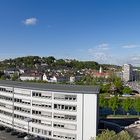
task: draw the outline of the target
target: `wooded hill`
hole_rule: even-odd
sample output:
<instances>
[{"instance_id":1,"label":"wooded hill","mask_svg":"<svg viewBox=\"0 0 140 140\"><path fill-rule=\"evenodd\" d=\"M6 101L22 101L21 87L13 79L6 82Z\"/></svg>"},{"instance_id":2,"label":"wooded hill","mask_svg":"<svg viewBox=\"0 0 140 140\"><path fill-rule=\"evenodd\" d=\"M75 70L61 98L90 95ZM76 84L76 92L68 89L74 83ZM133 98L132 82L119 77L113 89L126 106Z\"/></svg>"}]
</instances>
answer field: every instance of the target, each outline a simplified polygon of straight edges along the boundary
<instances>
[{"instance_id":1,"label":"wooded hill","mask_svg":"<svg viewBox=\"0 0 140 140\"><path fill-rule=\"evenodd\" d=\"M12 68L14 67L19 68L23 67L21 68L36 68L38 66L56 67L64 67L76 69L86 69L84 68L90 69L88 68L98 70L101 64L96 63L98 62L92 61L80 61L73 59L74 60L68 59L56 59L55 57L51 56L46 57L32 56L27 56L25 57L19 57L12 59L6 59L0 62L0 70L3 70L7 68ZM114 65L110 65L102 64L103 68L107 69L105 70L112 68L118 69L121 67Z\"/></svg>"}]
</instances>

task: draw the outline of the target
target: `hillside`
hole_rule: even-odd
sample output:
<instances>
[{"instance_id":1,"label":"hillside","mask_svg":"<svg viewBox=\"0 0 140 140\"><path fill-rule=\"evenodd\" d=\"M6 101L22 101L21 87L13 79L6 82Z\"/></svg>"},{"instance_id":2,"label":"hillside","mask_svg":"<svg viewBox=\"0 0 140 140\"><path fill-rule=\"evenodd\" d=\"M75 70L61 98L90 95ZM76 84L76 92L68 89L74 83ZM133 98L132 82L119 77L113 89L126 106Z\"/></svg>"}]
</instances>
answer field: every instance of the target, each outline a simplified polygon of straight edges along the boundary
<instances>
[{"instance_id":1,"label":"hillside","mask_svg":"<svg viewBox=\"0 0 140 140\"><path fill-rule=\"evenodd\" d=\"M19 57L12 59L6 59L0 62L0 70L3 70L7 68L14 68L12 67L19 68L28 68L33 69L43 67L56 68L61 67L61 68L65 67L73 69L85 69L85 68L89 69L93 69L98 70L100 66L100 65L106 70L110 70L112 68L118 69L121 67L114 65L98 64L97 62L93 61L80 61L73 59L75 60L67 59L56 59L55 57L51 56L47 57L31 56L28 56L24 57Z\"/></svg>"}]
</instances>

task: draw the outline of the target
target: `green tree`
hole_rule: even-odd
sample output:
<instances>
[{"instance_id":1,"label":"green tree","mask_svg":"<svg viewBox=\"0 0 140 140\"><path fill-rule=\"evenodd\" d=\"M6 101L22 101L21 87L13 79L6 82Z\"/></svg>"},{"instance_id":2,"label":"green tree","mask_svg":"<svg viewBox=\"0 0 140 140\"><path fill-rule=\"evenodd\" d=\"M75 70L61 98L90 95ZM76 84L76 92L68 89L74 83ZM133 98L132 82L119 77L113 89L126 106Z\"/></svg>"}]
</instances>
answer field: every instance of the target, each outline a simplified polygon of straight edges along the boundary
<instances>
[{"instance_id":1,"label":"green tree","mask_svg":"<svg viewBox=\"0 0 140 140\"><path fill-rule=\"evenodd\" d=\"M128 87L124 87L123 92L123 94L131 94L132 93L132 89Z\"/></svg>"},{"instance_id":2,"label":"green tree","mask_svg":"<svg viewBox=\"0 0 140 140\"><path fill-rule=\"evenodd\" d=\"M110 108L111 108L114 113L113 112L114 116L116 111L119 107L119 104L120 106L119 100L117 96L110 98L108 103L109 107Z\"/></svg>"},{"instance_id":3,"label":"green tree","mask_svg":"<svg viewBox=\"0 0 140 140\"><path fill-rule=\"evenodd\" d=\"M100 108L104 108L108 107L108 101L104 96L100 96L99 100L99 104Z\"/></svg>"},{"instance_id":4,"label":"green tree","mask_svg":"<svg viewBox=\"0 0 140 140\"><path fill-rule=\"evenodd\" d=\"M114 84L116 88L116 92L120 94L121 92L122 94L123 87L123 83L121 79L117 77L116 78L114 82Z\"/></svg>"},{"instance_id":5,"label":"green tree","mask_svg":"<svg viewBox=\"0 0 140 140\"><path fill-rule=\"evenodd\" d=\"M13 82L14 81L18 79L19 77L20 76L16 73L14 73L12 77Z\"/></svg>"},{"instance_id":6,"label":"green tree","mask_svg":"<svg viewBox=\"0 0 140 140\"><path fill-rule=\"evenodd\" d=\"M7 78L7 76L6 75L2 75L1 78L1 80L6 80Z\"/></svg>"},{"instance_id":7,"label":"green tree","mask_svg":"<svg viewBox=\"0 0 140 140\"><path fill-rule=\"evenodd\" d=\"M111 85L109 84L104 84L106 85L102 85L101 88L101 93L109 93Z\"/></svg>"},{"instance_id":8,"label":"green tree","mask_svg":"<svg viewBox=\"0 0 140 140\"><path fill-rule=\"evenodd\" d=\"M48 56L50 57L45 57L41 58L49 65L52 65L56 59L52 56Z\"/></svg>"},{"instance_id":9,"label":"green tree","mask_svg":"<svg viewBox=\"0 0 140 140\"><path fill-rule=\"evenodd\" d=\"M117 134L117 140L134 140L134 138L130 135L129 134L127 131L121 131L121 132Z\"/></svg>"},{"instance_id":10,"label":"green tree","mask_svg":"<svg viewBox=\"0 0 140 140\"><path fill-rule=\"evenodd\" d=\"M66 62L62 59L58 59L60 60L57 60L55 65L58 66L66 66Z\"/></svg>"},{"instance_id":11,"label":"green tree","mask_svg":"<svg viewBox=\"0 0 140 140\"><path fill-rule=\"evenodd\" d=\"M122 107L125 112L128 112L132 107L132 99L128 98L124 99L122 101Z\"/></svg>"},{"instance_id":12,"label":"green tree","mask_svg":"<svg viewBox=\"0 0 140 140\"><path fill-rule=\"evenodd\" d=\"M106 131L104 131L95 138L90 138L90 140L134 140L134 138L132 136L131 137L127 131L121 131L121 132L116 134L114 131L104 130Z\"/></svg>"},{"instance_id":13,"label":"green tree","mask_svg":"<svg viewBox=\"0 0 140 140\"><path fill-rule=\"evenodd\" d=\"M95 140L117 140L117 136L115 132L113 131L106 130L104 131L100 134L97 136ZM91 138L91 140L92 140L92 139ZM93 140L94 140L94 139L93 138Z\"/></svg>"},{"instance_id":14,"label":"green tree","mask_svg":"<svg viewBox=\"0 0 140 140\"><path fill-rule=\"evenodd\" d=\"M0 77L4 75L4 72L0 71Z\"/></svg>"},{"instance_id":15,"label":"green tree","mask_svg":"<svg viewBox=\"0 0 140 140\"><path fill-rule=\"evenodd\" d=\"M139 116L140 108L140 98L136 98L138 99L135 99L134 104L134 106L133 106L136 111L138 114Z\"/></svg>"}]
</instances>

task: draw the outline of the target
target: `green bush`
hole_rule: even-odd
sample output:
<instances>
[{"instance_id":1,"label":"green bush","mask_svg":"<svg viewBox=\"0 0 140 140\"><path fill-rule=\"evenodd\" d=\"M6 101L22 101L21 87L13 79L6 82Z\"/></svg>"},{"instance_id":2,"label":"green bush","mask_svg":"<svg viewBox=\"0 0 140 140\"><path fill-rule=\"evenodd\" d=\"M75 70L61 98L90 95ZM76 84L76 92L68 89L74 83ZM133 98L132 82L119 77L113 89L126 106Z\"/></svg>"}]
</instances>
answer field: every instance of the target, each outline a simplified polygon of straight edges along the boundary
<instances>
[{"instance_id":1,"label":"green bush","mask_svg":"<svg viewBox=\"0 0 140 140\"><path fill-rule=\"evenodd\" d=\"M104 130L106 131L104 131L95 138L91 138L90 140L134 140L134 138L132 136L131 137L127 131L121 131L121 132L116 134L114 131Z\"/></svg>"}]
</instances>

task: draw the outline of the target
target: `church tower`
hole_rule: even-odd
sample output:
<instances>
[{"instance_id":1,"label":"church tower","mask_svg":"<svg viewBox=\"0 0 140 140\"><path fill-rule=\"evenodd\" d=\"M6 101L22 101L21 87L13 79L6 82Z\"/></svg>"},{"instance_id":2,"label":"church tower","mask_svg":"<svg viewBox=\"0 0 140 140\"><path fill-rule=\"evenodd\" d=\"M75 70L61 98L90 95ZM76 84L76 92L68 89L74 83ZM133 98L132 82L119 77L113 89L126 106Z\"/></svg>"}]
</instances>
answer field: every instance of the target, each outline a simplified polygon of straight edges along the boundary
<instances>
[{"instance_id":1,"label":"church tower","mask_svg":"<svg viewBox=\"0 0 140 140\"><path fill-rule=\"evenodd\" d=\"M102 73L103 71L102 67L100 65L99 73Z\"/></svg>"}]
</instances>

